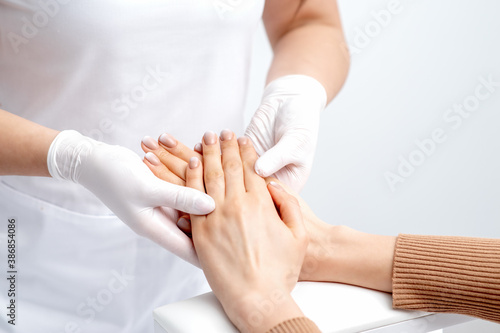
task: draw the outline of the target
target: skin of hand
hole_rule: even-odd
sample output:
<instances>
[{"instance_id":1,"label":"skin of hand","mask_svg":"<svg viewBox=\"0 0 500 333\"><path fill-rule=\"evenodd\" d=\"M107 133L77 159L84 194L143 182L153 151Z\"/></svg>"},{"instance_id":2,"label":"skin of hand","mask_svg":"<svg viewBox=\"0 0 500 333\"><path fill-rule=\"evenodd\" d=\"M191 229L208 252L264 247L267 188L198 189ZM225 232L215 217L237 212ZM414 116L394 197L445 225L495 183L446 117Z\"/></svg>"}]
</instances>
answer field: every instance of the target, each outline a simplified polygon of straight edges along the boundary
<instances>
[{"instance_id":1,"label":"skin of hand","mask_svg":"<svg viewBox=\"0 0 500 333\"><path fill-rule=\"evenodd\" d=\"M265 180L255 174L253 167L258 157L249 139L243 137L237 141L233 132L222 131L220 145L215 134L207 131L203 139L203 164L195 157L191 158L186 173L186 186L205 192L215 200L217 209L205 216L191 215L193 239L200 263L213 290L231 320L243 332L265 332L284 320L304 315L290 296L290 292L297 281L307 245L307 236L297 200L277 184L266 186Z\"/></svg>"},{"instance_id":2,"label":"skin of hand","mask_svg":"<svg viewBox=\"0 0 500 333\"><path fill-rule=\"evenodd\" d=\"M319 281L345 283L387 292L392 292L392 267L396 237L375 235L361 232L345 226L327 224L315 215L303 199L280 182L283 188L297 199L299 203L308 235L309 241L299 280L305 281ZM190 149L167 134L163 134L158 141L148 137L143 138L142 148L146 153L145 162L155 175L164 180L180 184L185 184L186 171L190 157L202 158L201 152L203 151L201 144L197 144L195 150ZM191 227L188 216L184 213L184 218L180 219L177 224L181 230L190 235ZM276 179L266 178L267 183L274 181L280 183Z\"/></svg>"}]
</instances>

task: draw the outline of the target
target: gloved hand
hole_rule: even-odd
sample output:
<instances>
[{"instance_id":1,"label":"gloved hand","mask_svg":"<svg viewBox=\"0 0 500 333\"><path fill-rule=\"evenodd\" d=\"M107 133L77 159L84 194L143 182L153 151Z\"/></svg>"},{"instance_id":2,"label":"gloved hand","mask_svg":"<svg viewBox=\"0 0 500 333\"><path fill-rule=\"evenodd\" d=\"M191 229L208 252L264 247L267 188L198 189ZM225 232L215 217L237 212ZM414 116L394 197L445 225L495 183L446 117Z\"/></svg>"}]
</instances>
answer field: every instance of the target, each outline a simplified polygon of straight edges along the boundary
<instances>
[{"instance_id":1,"label":"gloved hand","mask_svg":"<svg viewBox=\"0 0 500 333\"><path fill-rule=\"evenodd\" d=\"M297 192L303 187L311 171L317 141L320 112L326 107L327 95L325 89L317 80L305 75L288 75L279 78L268 84L264 91L262 103L254 115L245 133L253 142L256 150L260 157L255 165L255 170L260 176L265 177L273 175Z\"/></svg>"},{"instance_id":2,"label":"gloved hand","mask_svg":"<svg viewBox=\"0 0 500 333\"><path fill-rule=\"evenodd\" d=\"M161 180L155 176L142 161L139 156L127 148L105 144L86 137L75 131L69 130L60 132L50 146L47 161L49 171L53 178L71 181L82 185L92 192L125 223L133 230L140 235L148 238L187 261L199 266L192 242L176 225L177 213L175 209L194 214L208 214L216 207L212 198L202 192L189 188L171 184Z\"/></svg>"}]
</instances>

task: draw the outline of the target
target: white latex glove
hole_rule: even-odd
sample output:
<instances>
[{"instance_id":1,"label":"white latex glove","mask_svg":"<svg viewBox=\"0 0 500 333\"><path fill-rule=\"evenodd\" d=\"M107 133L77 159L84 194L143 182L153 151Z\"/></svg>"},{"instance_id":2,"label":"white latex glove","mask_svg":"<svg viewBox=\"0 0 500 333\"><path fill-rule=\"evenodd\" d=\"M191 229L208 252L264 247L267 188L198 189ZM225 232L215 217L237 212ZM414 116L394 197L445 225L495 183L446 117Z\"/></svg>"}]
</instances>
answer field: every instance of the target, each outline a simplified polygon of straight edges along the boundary
<instances>
[{"instance_id":1,"label":"white latex glove","mask_svg":"<svg viewBox=\"0 0 500 333\"><path fill-rule=\"evenodd\" d=\"M260 106L254 115L245 133L253 142L256 150L260 157L255 165L255 171L264 178L273 175L297 192L303 187L311 171L317 142L320 112L326 107L327 95L321 83L311 77L303 75L288 75L279 78L268 84L264 91L263 99Z\"/></svg>"},{"instance_id":2,"label":"white latex glove","mask_svg":"<svg viewBox=\"0 0 500 333\"><path fill-rule=\"evenodd\" d=\"M62 131L54 140L50 147L47 160L49 172L53 178L70 181L81 184L93 193L124 222L133 230L140 235L148 238L187 261L199 266L198 260L192 242L176 225L177 217L177 210L201 215L210 213L215 207L213 199L207 195L194 189L171 184L161 180L155 176L142 161L139 156L127 148L105 144L86 137L75 131Z\"/></svg>"}]
</instances>

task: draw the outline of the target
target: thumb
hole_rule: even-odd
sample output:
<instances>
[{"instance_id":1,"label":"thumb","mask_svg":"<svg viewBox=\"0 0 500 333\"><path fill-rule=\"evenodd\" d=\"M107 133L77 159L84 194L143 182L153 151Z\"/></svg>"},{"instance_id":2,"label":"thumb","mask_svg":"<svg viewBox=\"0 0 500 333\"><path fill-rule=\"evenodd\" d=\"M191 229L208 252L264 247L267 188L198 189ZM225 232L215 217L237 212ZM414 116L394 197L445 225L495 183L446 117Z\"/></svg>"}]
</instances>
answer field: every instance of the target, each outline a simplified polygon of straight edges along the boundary
<instances>
[{"instance_id":1,"label":"thumb","mask_svg":"<svg viewBox=\"0 0 500 333\"><path fill-rule=\"evenodd\" d=\"M306 232L300 207L299 203L295 197L285 191L286 190L277 183L272 181L268 184L268 188L272 198L281 216L282 220L292 232L295 237L305 237Z\"/></svg>"},{"instance_id":2,"label":"thumb","mask_svg":"<svg viewBox=\"0 0 500 333\"><path fill-rule=\"evenodd\" d=\"M142 230L142 234L162 247L186 261L196 266L200 267L200 266L194 246L190 238L183 233L175 224L162 208L156 208L146 212L145 211L143 217L149 222L145 226L144 230Z\"/></svg>"},{"instance_id":3,"label":"thumb","mask_svg":"<svg viewBox=\"0 0 500 333\"><path fill-rule=\"evenodd\" d=\"M189 214L202 215L210 214L215 208L215 202L211 197L204 193L195 189L173 184L157 179L157 189L154 193L155 198L152 198L152 204L156 206L167 206Z\"/></svg>"},{"instance_id":4,"label":"thumb","mask_svg":"<svg viewBox=\"0 0 500 333\"><path fill-rule=\"evenodd\" d=\"M291 136L287 136L285 135L271 148L267 151L259 158L255 164L255 172L262 177L268 177L272 175L287 165L295 162L294 157L294 150L296 150L297 140Z\"/></svg>"}]
</instances>

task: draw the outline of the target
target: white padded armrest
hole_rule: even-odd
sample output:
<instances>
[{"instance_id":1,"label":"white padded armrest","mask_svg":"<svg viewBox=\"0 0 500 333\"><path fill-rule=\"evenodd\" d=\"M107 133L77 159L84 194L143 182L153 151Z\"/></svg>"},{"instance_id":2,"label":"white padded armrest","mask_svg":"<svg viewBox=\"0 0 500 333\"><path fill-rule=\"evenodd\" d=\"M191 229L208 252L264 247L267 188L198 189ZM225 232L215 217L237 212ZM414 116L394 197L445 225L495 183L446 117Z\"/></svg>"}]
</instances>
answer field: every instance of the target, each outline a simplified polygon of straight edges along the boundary
<instances>
[{"instance_id":1,"label":"white padded armrest","mask_svg":"<svg viewBox=\"0 0 500 333\"><path fill-rule=\"evenodd\" d=\"M309 282L299 282L291 294L301 308L306 316L315 322L322 332L328 333L335 332L360 332L388 326L422 317L433 316L427 313L392 309L392 298L390 294L342 284ZM223 333L238 332L226 316L220 304L213 293L208 293L183 301L163 306L154 310L155 333L196 333L200 332L209 333ZM447 325L463 322L471 319L461 316L453 317L447 317ZM429 323L437 323L434 317ZM394 332L401 332L400 328Z\"/></svg>"}]
</instances>

